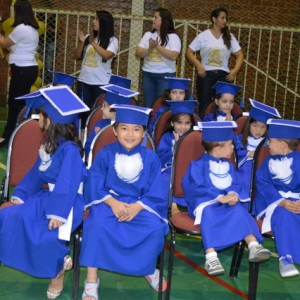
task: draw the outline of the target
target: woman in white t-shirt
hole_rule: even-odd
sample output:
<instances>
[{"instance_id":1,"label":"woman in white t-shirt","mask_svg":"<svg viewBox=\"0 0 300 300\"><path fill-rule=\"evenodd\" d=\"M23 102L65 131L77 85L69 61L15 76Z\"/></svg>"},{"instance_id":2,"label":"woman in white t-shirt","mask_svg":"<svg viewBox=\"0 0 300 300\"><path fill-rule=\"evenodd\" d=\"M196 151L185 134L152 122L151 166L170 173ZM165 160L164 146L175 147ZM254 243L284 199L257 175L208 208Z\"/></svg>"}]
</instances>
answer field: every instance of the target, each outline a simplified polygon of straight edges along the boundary
<instances>
[{"instance_id":1,"label":"woman in white t-shirt","mask_svg":"<svg viewBox=\"0 0 300 300\"><path fill-rule=\"evenodd\" d=\"M176 77L176 60L181 50L181 41L175 30L172 15L167 9L160 7L155 11L152 24L153 30L145 33L136 49L136 58L144 58L143 67L143 87L144 105L149 108L155 100L162 94L167 87L167 82L164 77Z\"/></svg>"},{"instance_id":2,"label":"woman in white t-shirt","mask_svg":"<svg viewBox=\"0 0 300 300\"><path fill-rule=\"evenodd\" d=\"M78 89L77 91L80 98L91 108L98 97L103 91L101 90L100 86L108 84L109 82L112 71L112 63L113 57L118 53L118 40L114 35L114 19L110 12L104 10L96 11L96 16L93 22L93 31L89 34L85 36L82 31L79 32L78 37L78 45L75 51L76 59L81 59L82 61L81 69L78 80ZM89 113L85 113L81 116L82 122L82 128L84 128L88 114Z\"/></svg>"},{"instance_id":3,"label":"woman in white t-shirt","mask_svg":"<svg viewBox=\"0 0 300 300\"><path fill-rule=\"evenodd\" d=\"M233 81L236 75L242 66L243 58L243 53L239 44L234 36L228 30L227 23L228 14L226 8L218 8L212 11L211 16L212 28L199 33L189 46L186 53L188 60L196 67L198 74L197 81L197 85L199 108L199 114L202 118L206 107L213 99L214 95L214 91L212 88L217 81ZM235 55L236 59L234 68L229 69L228 65L231 54ZM201 63L195 56L195 52L200 50Z\"/></svg>"},{"instance_id":4,"label":"woman in white t-shirt","mask_svg":"<svg viewBox=\"0 0 300 300\"><path fill-rule=\"evenodd\" d=\"M21 0L17 0L14 6L14 11L15 15L13 25L12 23L13 30L6 38L0 34L0 47L4 48L9 50L9 56L8 61L10 68L11 76L8 95L8 109L7 122L4 131L0 140L0 148L7 147L10 138L16 126L18 116L25 104L25 100L16 100L14 99L30 92L30 89L38 77L38 68L35 56L39 40L39 36L38 32L39 26L35 18L31 5L28 1Z\"/></svg>"}]
</instances>

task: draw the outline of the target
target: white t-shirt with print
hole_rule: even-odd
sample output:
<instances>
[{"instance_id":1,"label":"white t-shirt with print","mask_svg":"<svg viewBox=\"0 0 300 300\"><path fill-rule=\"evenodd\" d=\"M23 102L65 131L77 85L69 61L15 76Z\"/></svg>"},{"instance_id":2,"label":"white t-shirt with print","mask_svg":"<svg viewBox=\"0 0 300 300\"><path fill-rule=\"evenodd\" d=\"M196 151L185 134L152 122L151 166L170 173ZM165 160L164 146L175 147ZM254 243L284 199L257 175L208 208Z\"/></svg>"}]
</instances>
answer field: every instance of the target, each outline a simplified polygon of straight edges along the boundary
<instances>
[{"instance_id":1,"label":"white t-shirt with print","mask_svg":"<svg viewBox=\"0 0 300 300\"><path fill-rule=\"evenodd\" d=\"M217 39L213 34L209 28L198 35L196 37L188 47L195 52L200 50L201 62L205 70L209 71L210 70L221 70L229 72L228 64L231 53L235 53L241 49L239 44L235 37L231 33L231 47L228 51L226 44L225 46L222 35Z\"/></svg>"},{"instance_id":2,"label":"white t-shirt with print","mask_svg":"<svg viewBox=\"0 0 300 300\"><path fill-rule=\"evenodd\" d=\"M102 58L90 44L89 44L84 48L83 59L80 73L78 77L78 80L88 84L95 85L103 85L108 84L111 76L112 70L111 68L113 57L105 62L104 63ZM116 55L118 51L118 39L115 37L111 37L109 44L106 50L112 52ZM95 41L98 45L98 40L96 37Z\"/></svg>"},{"instance_id":3,"label":"white t-shirt with print","mask_svg":"<svg viewBox=\"0 0 300 300\"><path fill-rule=\"evenodd\" d=\"M35 56L38 45L39 39L38 30L29 25L20 24L14 28L12 32L8 36L15 44L10 47L10 51L8 63L10 64L14 64L21 67L32 66L38 65Z\"/></svg>"},{"instance_id":4,"label":"white t-shirt with print","mask_svg":"<svg viewBox=\"0 0 300 300\"><path fill-rule=\"evenodd\" d=\"M154 73L172 73L176 72L176 61L172 61L165 58L155 49L154 49L144 58L143 71ZM168 34L169 39L168 43L163 47L169 50L179 52L181 51L181 40L177 34L171 33L173 34ZM140 42L138 46L145 49L149 48L149 38L156 39L158 38L158 42L160 45L160 39L158 36L157 32L152 33L150 32L146 32Z\"/></svg>"}]
</instances>

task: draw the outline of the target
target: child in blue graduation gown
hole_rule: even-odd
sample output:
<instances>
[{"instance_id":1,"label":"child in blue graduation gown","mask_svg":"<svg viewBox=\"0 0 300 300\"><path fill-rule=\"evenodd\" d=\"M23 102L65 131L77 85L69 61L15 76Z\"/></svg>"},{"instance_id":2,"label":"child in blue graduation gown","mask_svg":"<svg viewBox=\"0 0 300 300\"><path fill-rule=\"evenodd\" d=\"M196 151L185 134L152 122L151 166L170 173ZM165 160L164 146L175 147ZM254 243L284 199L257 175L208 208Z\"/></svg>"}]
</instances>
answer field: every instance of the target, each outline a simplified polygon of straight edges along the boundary
<instances>
[{"instance_id":1,"label":"child in blue graduation gown","mask_svg":"<svg viewBox=\"0 0 300 300\"><path fill-rule=\"evenodd\" d=\"M167 104L170 106L172 114L169 127L163 135L161 139L157 148L157 153L159 157L161 162L162 178L163 186L165 187L169 187L170 185L171 169L173 156L173 151L175 144L181 136L192 129L195 124L193 114L197 106L198 102L194 100L190 100L186 101L167 101ZM172 206L172 214L173 214L179 211L177 205L186 206L184 198L174 198ZM163 196L167 201L169 197L169 189L167 188L163 188Z\"/></svg>"},{"instance_id":2,"label":"child in blue graduation gown","mask_svg":"<svg viewBox=\"0 0 300 300\"><path fill-rule=\"evenodd\" d=\"M258 243L263 240L255 221L245 209L240 205L239 200L241 197L242 186L239 180L239 177L232 163L227 160L232 156L233 147L232 143L233 135L233 127L237 127L234 121L222 122L213 122L207 122L199 123L199 127L202 128L202 133L203 145L206 151L202 157L192 162L182 180L182 185L187 203L190 216L195 218L195 224L200 224L203 241L203 246L206 253L206 257L205 268L209 275L219 275L224 273L224 269L218 259L216 251L230 246L244 239L248 245L249 250L249 261L257 262L265 260L269 258L270 252Z\"/></svg>"},{"instance_id":3,"label":"child in blue graduation gown","mask_svg":"<svg viewBox=\"0 0 300 300\"><path fill-rule=\"evenodd\" d=\"M102 114L102 119L95 123L94 128L93 128L84 145L85 153L87 158L88 157L90 150L91 145L93 140L98 132L103 128L108 125L109 125L115 121L115 113L111 108L110 110L110 105L115 104L130 104L132 98L140 93L122 87L114 84L109 84L100 88L107 92L104 97L102 107L101 106ZM114 75L113 78L118 77Z\"/></svg>"},{"instance_id":4,"label":"child in blue graduation gown","mask_svg":"<svg viewBox=\"0 0 300 300\"><path fill-rule=\"evenodd\" d=\"M156 112L152 112L153 116L150 120L149 128L149 132L152 136L156 122L163 113L170 109L170 108L166 101L168 100L177 101L183 101L188 99L188 88L190 79L186 78L166 77L165 78L167 81L167 88L161 97L161 101L162 105Z\"/></svg>"},{"instance_id":5,"label":"child in blue graduation gown","mask_svg":"<svg viewBox=\"0 0 300 300\"><path fill-rule=\"evenodd\" d=\"M254 201L255 211L258 218L263 218L262 232L265 233L271 230L274 236L279 258L279 269L281 277L289 277L299 275L299 271L295 267L294 262L300 265L300 163L300 154L297 148L299 149L300 133L300 122L296 121L272 119L268 121L269 127L268 131L269 145L271 156L267 157L258 170L256 174L256 196Z\"/></svg>"},{"instance_id":6,"label":"child in blue graduation gown","mask_svg":"<svg viewBox=\"0 0 300 300\"><path fill-rule=\"evenodd\" d=\"M249 113L249 117L243 129L243 133L235 137L234 143L237 150L238 160L238 171L242 180L245 191L250 198L250 190L252 170L253 162L253 158L256 148L267 135L267 120L276 117L281 118L281 117L277 109L267 105L259 102L252 99L249 99L252 106ZM245 202L245 206L249 207L248 206L248 202Z\"/></svg>"},{"instance_id":7,"label":"child in blue graduation gown","mask_svg":"<svg viewBox=\"0 0 300 300\"><path fill-rule=\"evenodd\" d=\"M210 121L228 121L235 120L240 116L238 115L232 114L232 110L234 105L234 98L241 88L241 86L236 85L225 82L218 81L213 87L215 90L215 97L214 101L213 112L206 114L203 119L205 122Z\"/></svg>"},{"instance_id":8,"label":"child in blue graduation gown","mask_svg":"<svg viewBox=\"0 0 300 300\"><path fill-rule=\"evenodd\" d=\"M111 105L116 111L116 121L113 126L118 142L105 146L97 155L89 171L87 183L85 189L85 206L90 209L89 217L84 221L82 247L80 257L80 264L87 267L87 275L83 298L90 297L98 298L99 281L97 272L98 268L136 276L145 276L148 281L154 289L158 289L159 272L156 268L156 260L164 246L165 237L169 231L167 219L168 203L162 196L161 168L159 159L156 153L141 145L148 119L148 115L151 109L127 105ZM166 282L162 288L166 289Z\"/></svg>"},{"instance_id":9,"label":"child in blue graduation gown","mask_svg":"<svg viewBox=\"0 0 300 300\"><path fill-rule=\"evenodd\" d=\"M70 240L70 233L79 226L82 219L84 206L83 204L82 187L87 174L82 158L83 151L81 143L77 137L76 127L74 123L78 118L78 112L90 110L67 86L60 86L40 90L34 93L36 97L29 95L23 96L26 101L28 108L42 108L39 117L39 126L45 134L45 139L40 148L39 155L35 164L16 187L11 198L13 205L0 210L0 260L3 264L37 277L46 278L53 278L48 288L47 295L49 299L54 299L61 293L63 286L63 280L64 268L68 270L71 266L70 257L66 257L70 250L66 242ZM60 99L67 100L69 107L65 108ZM56 107L65 111L67 115L61 114ZM46 183L49 188L44 188Z\"/></svg>"}]
</instances>

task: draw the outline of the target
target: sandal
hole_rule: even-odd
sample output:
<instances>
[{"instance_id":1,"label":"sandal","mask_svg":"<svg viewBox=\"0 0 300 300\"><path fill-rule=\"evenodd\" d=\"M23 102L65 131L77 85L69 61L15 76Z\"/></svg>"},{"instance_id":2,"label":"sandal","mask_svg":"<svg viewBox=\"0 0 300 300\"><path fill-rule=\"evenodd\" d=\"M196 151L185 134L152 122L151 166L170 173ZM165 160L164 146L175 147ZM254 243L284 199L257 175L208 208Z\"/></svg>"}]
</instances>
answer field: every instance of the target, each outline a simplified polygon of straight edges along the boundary
<instances>
[{"instance_id":1,"label":"sandal","mask_svg":"<svg viewBox=\"0 0 300 300\"><path fill-rule=\"evenodd\" d=\"M89 297L95 299L93 300L98 300L98 292L100 284L100 282L99 278L97 278L97 282L85 282L84 285L84 291L82 295L82 299L84 300L85 297Z\"/></svg>"},{"instance_id":2,"label":"sandal","mask_svg":"<svg viewBox=\"0 0 300 300\"><path fill-rule=\"evenodd\" d=\"M154 290L158 292L159 290L159 271L160 270L156 269L153 275L144 276L150 285ZM163 277L162 292L164 292L167 288L167 283L165 279Z\"/></svg>"},{"instance_id":3,"label":"sandal","mask_svg":"<svg viewBox=\"0 0 300 300\"><path fill-rule=\"evenodd\" d=\"M56 299L61 293L63 289L63 284L65 270L70 270L72 267L72 260L70 256L68 255L64 257L64 263L63 268L54 279L53 278L48 286L47 293L47 298L50 299ZM60 289L54 288L50 285L52 284L55 279L58 282L55 282L62 285L62 288Z\"/></svg>"}]
</instances>

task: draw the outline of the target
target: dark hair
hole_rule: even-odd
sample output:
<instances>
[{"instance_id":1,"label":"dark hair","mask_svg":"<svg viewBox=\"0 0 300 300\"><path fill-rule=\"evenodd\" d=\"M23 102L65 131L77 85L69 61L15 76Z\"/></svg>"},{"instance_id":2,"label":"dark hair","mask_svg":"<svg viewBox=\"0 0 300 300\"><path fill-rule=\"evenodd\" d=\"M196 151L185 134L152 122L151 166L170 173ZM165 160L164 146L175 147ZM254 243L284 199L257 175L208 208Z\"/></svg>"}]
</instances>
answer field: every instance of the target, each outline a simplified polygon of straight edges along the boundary
<instances>
[{"instance_id":1,"label":"dark hair","mask_svg":"<svg viewBox=\"0 0 300 300\"><path fill-rule=\"evenodd\" d=\"M168 42L169 41L168 34L175 33L177 34L175 30L173 19L171 12L167 9L160 7L154 11L159 13L161 18L160 36L161 42L160 46L165 46Z\"/></svg>"},{"instance_id":2,"label":"dark hair","mask_svg":"<svg viewBox=\"0 0 300 300\"><path fill-rule=\"evenodd\" d=\"M245 146L247 143L247 139L249 135L251 135L250 131L250 127L251 123L257 122L258 121L252 118L248 118L248 119L245 124L243 128L242 135L242 144ZM266 137L267 133L267 130L263 136Z\"/></svg>"},{"instance_id":3,"label":"dark hair","mask_svg":"<svg viewBox=\"0 0 300 300\"><path fill-rule=\"evenodd\" d=\"M300 139L298 138L296 139L281 139L286 143L287 143L288 146L291 151L295 151L300 143Z\"/></svg>"},{"instance_id":4,"label":"dark hair","mask_svg":"<svg viewBox=\"0 0 300 300\"><path fill-rule=\"evenodd\" d=\"M68 140L72 141L78 145L80 152L80 153L83 157L83 149L82 144L78 137L76 127L74 123L64 124L58 124L51 121L46 131L47 117L49 120L49 117L46 112L44 112L42 108L40 111L44 117L44 125L42 129L45 138L44 139L44 143L46 152L50 154L55 152L59 143L60 139L64 140Z\"/></svg>"},{"instance_id":5,"label":"dark hair","mask_svg":"<svg viewBox=\"0 0 300 300\"><path fill-rule=\"evenodd\" d=\"M231 35L228 26L224 26L226 27L222 28L223 39L224 43L229 50L231 47ZM220 13L223 12L226 14L226 18L228 19L228 13L226 9L222 7L215 9L212 11L210 19L213 25L213 17L215 18L219 17Z\"/></svg>"},{"instance_id":6,"label":"dark hair","mask_svg":"<svg viewBox=\"0 0 300 300\"><path fill-rule=\"evenodd\" d=\"M213 114L213 118L216 119L217 117L217 113L219 108L215 101L215 99L220 100L221 96L222 98L222 93L218 93L220 94L217 94L214 96L213 105L211 112Z\"/></svg>"},{"instance_id":7,"label":"dark hair","mask_svg":"<svg viewBox=\"0 0 300 300\"><path fill-rule=\"evenodd\" d=\"M192 114L183 113L179 113L177 114L171 115L170 119L169 120L165 130L164 133L169 132L173 132L174 130L174 126L170 123L179 122L181 117L186 115L190 117L191 125L191 130L195 124L195 122L194 118Z\"/></svg>"},{"instance_id":8,"label":"dark hair","mask_svg":"<svg viewBox=\"0 0 300 300\"><path fill-rule=\"evenodd\" d=\"M161 96L161 101L162 105L167 106L168 106L166 102L166 100L171 100L170 95L172 89L165 89L165 90ZM185 90L185 94L184 101L188 99L188 95L189 91L187 90Z\"/></svg>"},{"instance_id":9,"label":"dark hair","mask_svg":"<svg viewBox=\"0 0 300 300\"><path fill-rule=\"evenodd\" d=\"M202 140L202 144L206 152L210 154L215 147L221 146L224 142L210 142Z\"/></svg>"},{"instance_id":10,"label":"dark hair","mask_svg":"<svg viewBox=\"0 0 300 300\"><path fill-rule=\"evenodd\" d=\"M112 37L114 36L114 21L113 17L111 13L105 10L99 10L101 11L96 11L96 14L99 21L99 31L94 31L94 37L98 37L98 43L102 48L107 49L108 46L111 38Z\"/></svg>"},{"instance_id":11,"label":"dark hair","mask_svg":"<svg viewBox=\"0 0 300 300\"><path fill-rule=\"evenodd\" d=\"M15 27L21 24L28 25L29 25L36 29L39 29L39 26L34 16L34 15L31 4L26 0L17 0L14 6L14 10L15 14L14 18L14 22L11 27Z\"/></svg>"}]
</instances>

